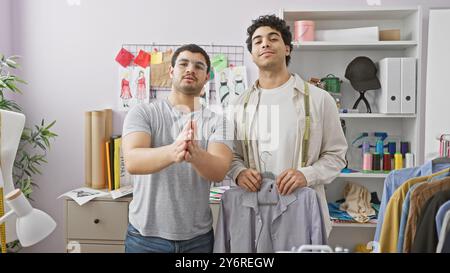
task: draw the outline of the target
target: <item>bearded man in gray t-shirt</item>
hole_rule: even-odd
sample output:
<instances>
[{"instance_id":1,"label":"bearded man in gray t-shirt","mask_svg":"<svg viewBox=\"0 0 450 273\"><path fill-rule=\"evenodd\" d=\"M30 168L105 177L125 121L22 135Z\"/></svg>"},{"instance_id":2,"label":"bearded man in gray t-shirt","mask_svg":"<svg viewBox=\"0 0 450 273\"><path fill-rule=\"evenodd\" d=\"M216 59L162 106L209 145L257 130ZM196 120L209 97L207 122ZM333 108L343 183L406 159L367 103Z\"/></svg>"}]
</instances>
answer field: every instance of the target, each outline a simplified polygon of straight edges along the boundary
<instances>
[{"instance_id":1,"label":"bearded man in gray t-shirt","mask_svg":"<svg viewBox=\"0 0 450 273\"><path fill-rule=\"evenodd\" d=\"M127 115L123 126L122 143L126 170L133 175L134 182L133 198L129 208L129 225L125 242L125 252L212 252L214 237L212 229L212 215L209 205L209 194L210 182L222 181L229 169L232 158L232 130L228 121L200 104L199 96L204 85L209 80L210 62L208 55L201 47L191 44L178 48L172 56L170 72L172 87L168 98L138 105L131 109Z\"/></svg>"}]
</instances>

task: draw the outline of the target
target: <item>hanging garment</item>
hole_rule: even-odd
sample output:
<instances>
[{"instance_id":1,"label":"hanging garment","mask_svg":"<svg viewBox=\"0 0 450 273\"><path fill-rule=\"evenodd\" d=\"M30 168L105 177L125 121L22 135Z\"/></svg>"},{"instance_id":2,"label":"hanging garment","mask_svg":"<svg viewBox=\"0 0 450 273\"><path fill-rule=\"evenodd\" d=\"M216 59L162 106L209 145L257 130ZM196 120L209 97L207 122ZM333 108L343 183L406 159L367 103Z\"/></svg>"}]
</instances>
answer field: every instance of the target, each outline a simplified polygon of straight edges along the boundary
<instances>
[{"instance_id":1,"label":"hanging garment","mask_svg":"<svg viewBox=\"0 0 450 273\"><path fill-rule=\"evenodd\" d=\"M424 206L429 199L436 193L440 191L450 190L450 177L448 177L443 179L429 183L424 183L418 186L411 195L409 214L407 220L404 238L403 253L409 253L414 239L417 228L417 224L419 216Z\"/></svg>"},{"instance_id":2,"label":"hanging garment","mask_svg":"<svg viewBox=\"0 0 450 273\"><path fill-rule=\"evenodd\" d=\"M427 182L421 182L412 186L409 190L406 196L402 206L401 218L398 236L397 249L397 253L403 253L404 236L405 232L406 224L409 213L410 197L412 192L421 184Z\"/></svg>"},{"instance_id":3,"label":"hanging garment","mask_svg":"<svg viewBox=\"0 0 450 273\"><path fill-rule=\"evenodd\" d=\"M345 202L340 205L340 210L346 211L355 221L362 223L368 222L370 219L370 217L376 215L375 211L370 204L371 196L370 192L364 187L360 185L352 183L348 183L344 188L344 192Z\"/></svg>"},{"instance_id":4,"label":"hanging garment","mask_svg":"<svg viewBox=\"0 0 450 273\"><path fill-rule=\"evenodd\" d=\"M279 195L274 179L263 178L260 192L248 192L239 187L230 189L223 194L215 235L214 252L225 253L235 252L252 253L258 253L284 251L306 244L322 245L327 243L327 236L317 193L312 189L307 187L301 188L288 195Z\"/></svg>"},{"instance_id":5,"label":"hanging garment","mask_svg":"<svg viewBox=\"0 0 450 273\"><path fill-rule=\"evenodd\" d=\"M449 212L450 208L450 200L440 206L435 218L436 226L436 230L439 238L440 235L440 232L443 224L444 218L448 210Z\"/></svg>"},{"instance_id":6,"label":"hanging garment","mask_svg":"<svg viewBox=\"0 0 450 273\"><path fill-rule=\"evenodd\" d=\"M444 240L442 248L441 253L450 253L450 236L449 231L447 231L447 235Z\"/></svg>"},{"instance_id":7,"label":"hanging garment","mask_svg":"<svg viewBox=\"0 0 450 273\"><path fill-rule=\"evenodd\" d=\"M442 227L439 233L439 240L436 251L438 253L450 253L450 211L447 211L443 219L442 223Z\"/></svg>"},{"instance_id":8,"label":"hanging garment","mask_svg":"<svg viewBox=\"0 0 450 273\"><path fill-rule=\"evenodd\" d=\"M398 234L397 249L397 253L403 253L404 238L407 220L409 214L410 200L411 195L418 186L423 183L428 183L430 182L439 180L446 177L448 174L448 168L443 170L436 172L429 176L428 177L427 181L416 183L410 187L402 205L400 225Z\"/></svg>"},{"instance_id":9,"label":"hanging garment","mask_svg":"<svg viewBox=\"0 0 450 273\"><path fill-rule=\"evenodd\" d=\"M384 184L382 198L380 208L378 215L377 224L375 233L374 240L378 242L380 238L381 230L384 220L385 209L390 198L397 188L406 181L411 178L423 176L427 176L442 170L446 168L450 167L450 163L435 163L431 160L420 166L412 168L403 168L405 169L391 171L385 179Z\"/></svg>"},{"instance_id":10,"label":"hanging garment","mask_svg":"<svg viewBox=\"0 0 450 273\"><path fill-rule=\"evenodd\" d=\"M397 245L401 219L402 210L402 206L406 196L411 186L426 181L429 177L423 176L424 177L413 178L408 180L397 188L391 197L386 207L384 222L382 226L379 243L380 245L380 252L385 253L393 253L397 252Z\"/></svg>"},{"instance_id":11,"label":"hanging garment","mask_svg":"<svg viewBox=\"0 0 450 273\"><path fill-rule=\"evenodd\" d=\"M418 219L416 234L412 243L411 252L416 253L435 253L437 248L438 240L438 236L436 230L436 224L435 217L438 211L442 204L446 203L450 198L450 189L445 191L437 192L430 198L424 206L422 211Z\"/></svg>"}]
</instances>

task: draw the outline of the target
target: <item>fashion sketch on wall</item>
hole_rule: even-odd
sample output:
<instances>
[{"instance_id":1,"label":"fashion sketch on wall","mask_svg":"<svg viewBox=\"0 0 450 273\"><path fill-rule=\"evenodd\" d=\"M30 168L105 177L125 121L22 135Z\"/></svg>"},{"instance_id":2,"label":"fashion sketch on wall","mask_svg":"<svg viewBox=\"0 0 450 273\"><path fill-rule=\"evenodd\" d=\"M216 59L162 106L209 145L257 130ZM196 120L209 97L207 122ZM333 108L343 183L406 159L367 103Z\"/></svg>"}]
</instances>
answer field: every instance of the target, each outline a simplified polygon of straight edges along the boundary
<instances>
[{"instance_id":1,"label":"fashion sketch on wall","mask_svg":"<svg viewBox=\"0 0 450 273\"><path fill-rule=\"evenodd\" d=\"M119 86L120 90L119 95L119 109L127 111L127 110L132 108L135 104L144 103L149 101L150 85L150 67L145 68L145 69L139 66L130 66L126 68L120 67L119 70Z\"/></svg>"},{"instance_id":2,"label":"fashion sketch on wall","mask_svg":"<svg viewBox=\"0 0 450 273\"><path fill-rule=\"evenodd\" d=\"M208 107L210 103L210 82L208 81L204 86L200 94L200 102L203 106Z\"/></svg>"},{"instance_id":3,"label":"fashion sketch on wall","mask_svg":"<svg viewBox=\"0 0 450 273\"><path fill-rule=\"evenodd\" d=\"M236 67L231 67L225 68L215 73L216 102L223 105L224 107L228 105L231 100L235 97L241 94L248 88L246 68L245 66L238 66Z\"/></svg>"}]
</instances>

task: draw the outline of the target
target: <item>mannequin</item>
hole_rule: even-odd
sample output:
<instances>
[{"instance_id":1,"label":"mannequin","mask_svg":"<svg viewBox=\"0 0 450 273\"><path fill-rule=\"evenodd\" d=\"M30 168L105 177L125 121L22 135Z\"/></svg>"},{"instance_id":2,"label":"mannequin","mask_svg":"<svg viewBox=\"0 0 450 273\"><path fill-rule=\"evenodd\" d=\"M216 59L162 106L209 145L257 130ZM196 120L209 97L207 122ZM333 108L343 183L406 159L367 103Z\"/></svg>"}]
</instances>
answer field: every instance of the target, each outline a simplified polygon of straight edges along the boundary
<instances>
[{"instance_id":1,"label":"mannequin","mask_svg":"<svg viewBox=\"0 0 450 273\"><path fill-rule=\"evenodd\" d=\"M13 167L14 162L19 145L22 133L25 123L25 118L24 114L4 110L0 110L0 187L3 187L3 192L5 196L10 192L14 190L14 185L12 177ZM12 216L6 223L6 242L11 242L17 239L16 230L16 217ZM9 211L9 207L4 204L5 213ZM3 199L5 203L4 196Z\"/></svg>"}]
</instances>

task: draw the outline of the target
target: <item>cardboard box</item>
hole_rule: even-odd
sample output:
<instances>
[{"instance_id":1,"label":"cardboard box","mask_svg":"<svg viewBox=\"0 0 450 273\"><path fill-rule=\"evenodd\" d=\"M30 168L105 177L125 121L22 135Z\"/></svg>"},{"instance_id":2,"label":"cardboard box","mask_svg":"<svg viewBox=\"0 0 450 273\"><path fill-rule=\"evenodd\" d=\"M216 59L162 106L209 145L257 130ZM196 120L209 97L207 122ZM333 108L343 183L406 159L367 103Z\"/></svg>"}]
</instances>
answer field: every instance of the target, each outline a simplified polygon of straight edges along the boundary
<instances>
[{"instance_id":1,"label":"cardboard box","mask_svg":"<svg viewBox=\"0 0 450 273\"><path fill-rule=\"evenodd\" d=\"M394 29L390 30L380 30L379 33L379 37L380 41L399 41L400 39L400 29Z\"/></svg>"}]
</instances>

